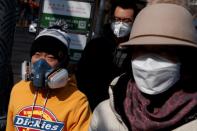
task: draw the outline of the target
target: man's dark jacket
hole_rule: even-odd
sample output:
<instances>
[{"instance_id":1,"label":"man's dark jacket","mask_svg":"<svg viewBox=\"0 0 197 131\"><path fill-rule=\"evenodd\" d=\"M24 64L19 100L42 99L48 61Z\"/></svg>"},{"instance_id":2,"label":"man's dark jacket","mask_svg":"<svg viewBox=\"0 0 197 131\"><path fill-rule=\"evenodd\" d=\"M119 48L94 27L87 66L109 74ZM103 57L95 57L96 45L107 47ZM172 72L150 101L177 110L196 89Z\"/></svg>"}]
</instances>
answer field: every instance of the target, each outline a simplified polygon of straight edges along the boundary
<instances>
[{"instance_id":1,"label":"man's dark jacket","mask_svg":"<svg viewBox=\"0 0 197 131\"><path fill-rule=\"evenodd\" d=\"M93 110L97 104L104 100L108 98L108 89L109 85L113 78L120 74L121 70L121 69L116 66L113 61L114 57L114 55L117 45L118 45L115 40L113 34L110 29L109 26L105 26L108 28L104 32L102 36L97 38L92 39L87 45L84 50L81 58L78 64L78 69L76 75L78 84L78 88L84 93L85 93L88 98L92 110Z\"/></svg>"}]
</instances>

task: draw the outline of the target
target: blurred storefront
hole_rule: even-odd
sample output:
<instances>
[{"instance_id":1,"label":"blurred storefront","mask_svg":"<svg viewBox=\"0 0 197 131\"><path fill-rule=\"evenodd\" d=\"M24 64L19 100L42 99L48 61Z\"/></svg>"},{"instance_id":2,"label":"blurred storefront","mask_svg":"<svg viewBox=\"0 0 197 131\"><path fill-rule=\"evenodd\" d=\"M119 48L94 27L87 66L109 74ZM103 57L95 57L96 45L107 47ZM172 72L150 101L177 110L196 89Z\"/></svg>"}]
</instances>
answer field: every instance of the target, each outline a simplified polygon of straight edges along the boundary
<instances>
[{"instance_id":1,"label":"blurred storefront","mask_svg":"<svg viewBox=\"0 0 197 131\"><path fill-rule=\"evenodd\" d=\"M65 21L68 25L67 31L71 34L72 38L71 46L73 50L72 54L72 58L74 61L78 61L80 57L81 53L86 45L87 42L93 38L98 37L102 34L104 25L109 22L112 13L113 3L119 0L18 0L18 21L17 25L21 27L28 27L33 21L37 20L38 25L37 32L44 28L49 26L56 21L60 19ZM197 0L186 0L191 11L194 17L194 22L197 26ZM143 8L147 4L147 0L135 0L139 10Z\"/></svg>"},{"instance_id":2,"label":"blurred storefront","mask_svg":"<svg viewBox=\"0 0 197 131\"><path fill-rule=\"evenodd\" d=\"M89 40L95 37L99 37L103 30L103 25L109 22L111 11L113 7L113 3L118 0L17 0L18 4L18 19L17 26L22 27L29 27L29 32L34 32L38 33L41 29L46 28L51 25L58 20L64 20L68 24L67 31L72 36L71 45L72 49L71 53L71 57L74 61L78 61L80 59L81 53ZM144 6L146 2L145 0L138 0L138 6ZM36 28L32 26L36 20Z\"/></svg>"},{"instance_id":3,"label":"blurred storefront","mask_svg":"<svg viewBox=\"0 0 197 131\"><path fill-rule=\"evenodd\" d=\"M110 14L111 14L111 9L114 2L119 0L72 0L78 2L83 1L88 2L92 2L94 5L93 9L91 11L95 13L92 23L92 37L96 37L100 35L102 31L102 28L101 28L104 24L108 22ZM18 4L18 21L17 25L19 26L26 27L36 19L38 19L39 12L40 6L41 8L40 3L42 4L43 2L39 0L17 0ZM196 20L197 14L197 0L185 0L187 1L193 15ZM139 8L143 8L147 1L148 0L136 0L137 4ZM55 0L57 1L59 0ZM70 0L66 0L68 1Z\"/></svg>"}]
</instances>

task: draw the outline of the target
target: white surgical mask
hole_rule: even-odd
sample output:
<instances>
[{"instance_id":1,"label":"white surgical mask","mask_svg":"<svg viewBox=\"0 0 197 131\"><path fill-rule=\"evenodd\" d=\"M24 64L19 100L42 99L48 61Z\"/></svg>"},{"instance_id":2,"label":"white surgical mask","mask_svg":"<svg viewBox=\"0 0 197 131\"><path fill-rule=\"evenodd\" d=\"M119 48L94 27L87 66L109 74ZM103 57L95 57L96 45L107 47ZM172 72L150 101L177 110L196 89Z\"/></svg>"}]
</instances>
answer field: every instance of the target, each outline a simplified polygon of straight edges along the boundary
<instances>
[{"instance_id":1,"label":"white surgical mask","mask_svg":"<svg viewBox=\"0 0 197 131\"><path fill-rule=\"evenodd\" d=\"M166 59L155 54L148 54L138 57L131 61L133 74L134 76L135 81L140 91L147 94L154 95L159 94L167 90L171 87L179 80L180 76L180 63L173 63Z\"/></svg>"},{"instance_id":2,"label":"white surgical mask","mask_svg":"<svg viewBox=\"0 0 197 131\"><path fill-rule=\"evenodd\" d=\"M123 22L112 22L111 24L111 28L114 34L117 38L124 37L128 35L129 35L130 32L132 27L131 24Z\"/></svg>"}]
</instances>

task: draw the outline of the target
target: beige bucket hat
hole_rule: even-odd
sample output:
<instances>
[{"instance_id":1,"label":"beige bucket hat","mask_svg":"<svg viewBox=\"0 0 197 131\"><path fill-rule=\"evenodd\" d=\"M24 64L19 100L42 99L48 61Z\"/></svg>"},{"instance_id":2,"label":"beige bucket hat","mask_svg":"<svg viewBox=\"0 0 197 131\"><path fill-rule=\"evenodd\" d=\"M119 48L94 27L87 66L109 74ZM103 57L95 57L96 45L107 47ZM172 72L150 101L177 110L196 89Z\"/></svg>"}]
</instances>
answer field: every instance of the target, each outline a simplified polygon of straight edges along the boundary
<instances>
[{"instance_id":1,"label":"beige bucket hat","mask_svg":"<svg viewBox=\"0 0 197 131\"><path fill-rule=\"evenodd\" d=\"M174 4L158 3L160 4L156 4L150 5L142 9L137 16L134 22L130 36L130 40L124 43L121 43L121 46L130 45L181 45L185 46L196 47L197 49L197 33L193 24L193 22L192 24L193 19L191 15L184 7Z\"/></svg>"}]
</instances>

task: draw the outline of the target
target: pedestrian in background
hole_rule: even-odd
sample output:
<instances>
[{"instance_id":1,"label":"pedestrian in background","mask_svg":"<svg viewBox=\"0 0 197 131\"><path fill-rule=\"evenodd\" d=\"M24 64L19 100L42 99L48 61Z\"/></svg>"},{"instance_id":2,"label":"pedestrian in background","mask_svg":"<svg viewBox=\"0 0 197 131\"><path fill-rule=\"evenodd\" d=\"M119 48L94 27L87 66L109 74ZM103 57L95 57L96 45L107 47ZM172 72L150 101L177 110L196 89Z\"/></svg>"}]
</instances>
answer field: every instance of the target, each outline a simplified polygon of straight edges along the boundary
<instances>
[{"instance_id":1,"label":"pedestrian in background","mask_svg":"<svg viewBox=\"0 0 197 131\"><path fill-rule=\"evenodd\" d=\"M39 6L40 3L40 0L29 0L29 4L31 8L31 16L32 14L31 18L32 16L31 22L36 21L34 20L38 19L39 11L40 4Z\"/></svg>"},{"instance_id":2,"label":"pedestrian in background","mask_svg":"<svg viewBox=\"0 0 197 131\"><path fill-rule=\"evenodd\" d=\"M18 25L22 27L28 27L28 26L31 22L32 17L31 8L29 2L29 0L18 0L19 15Z\"/></svg>"},{"instance_id":3,"label":"pedestrian in background","mask_svg":"<svg viewBox=\"0 0 197 131\"><path fill-rule=\"evenodd\" d=\"M22 80L16 84L13 88L11 93L8 112L7 121L6 131L23 130L54 130L61 131L59 130L70 131L87 131L89 124L91 116L91 112L86 96L77 89L76 82L74 75L69 73L68 65L69 61L69 56L68 54L70 38L62 29L55 25L54 27L41 31L35 39L32 45L30 53L31 59L31 63L27 64L23 71L25 80Z\"/></svg>"},{"instance_id":4,"label":"pedestrian in background","mask_svg":"<svg viewBox=\"0 0 197 131\"><path fill-rule=\"evenodd\" d=\"M97 104L103 100L108 98L108 94L107 92L110 81L121 72L125 70L122 66L123 61L127 56L118 53L116 49L120 42L128 41L130 31L131 31L133 21L137 13L137 9L135 1L127 0L117 2L112 6L114 7L113 12L110 23L106 25L102 36L91 40L87 45L84 50L81 58L78 64L78 67L76 75L79 89L84 93L85 93L88 98L92 111ZM120 61L118 64L115 62Z\"/></svg>"},{"instance_id":5,"label":"pedestrian in background","mask_svg":"<svg viewBox=\"0 0 197 131\"><path fill-rule=\"evenodd\" d=\"M90 126L89 131L110 131L114 130L119 131L126 131L130 130L135 131L196 131L197 127L197 93L196 74L197 72L195 63L193 59L197 52L197 40L195 28L194 28L192 16L189 11L179 5L173 4L160 3L150 5L141 10L141 11L137 16L134 22L129 41L121 44L121 46L131 48L127 50L129 51L131 56L130 65L132 69L128 72L119 76L112 81L109 87L109 99L104 101L97 106L94 111Z\"/></svg>"}]
</instances>

